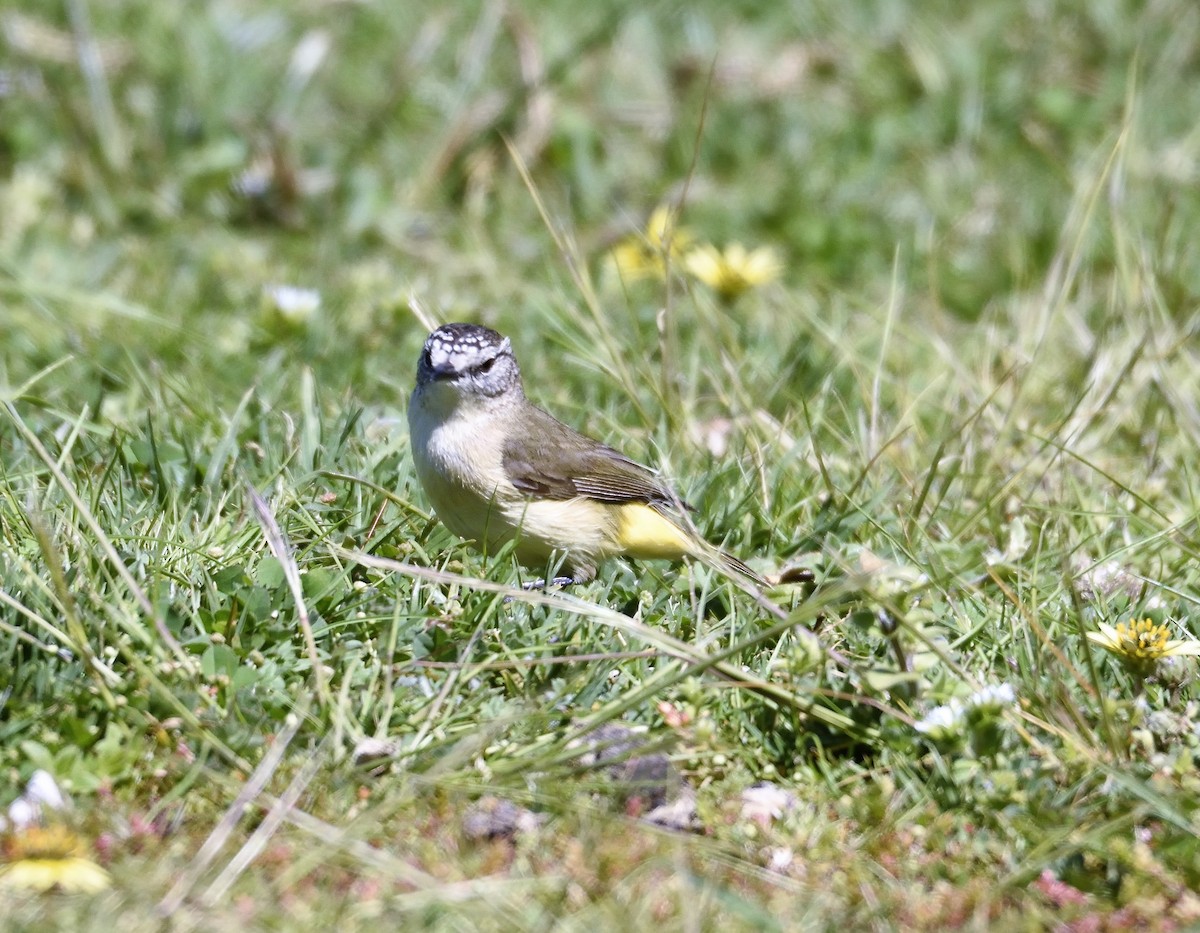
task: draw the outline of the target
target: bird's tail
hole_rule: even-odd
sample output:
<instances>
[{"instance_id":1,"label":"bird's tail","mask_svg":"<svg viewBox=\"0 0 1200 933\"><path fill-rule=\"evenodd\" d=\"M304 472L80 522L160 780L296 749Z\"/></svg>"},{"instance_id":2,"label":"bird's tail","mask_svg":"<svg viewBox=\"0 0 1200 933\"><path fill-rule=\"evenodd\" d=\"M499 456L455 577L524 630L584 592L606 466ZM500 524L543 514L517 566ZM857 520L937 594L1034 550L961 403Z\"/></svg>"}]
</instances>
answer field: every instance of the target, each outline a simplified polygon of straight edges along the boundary
<instances>
[{"instance_id":1,"label":"bird's tail","mask_svg":"<svg viewBox=\"0 0 1200 933\"><path fill-rule=\"evenodd\" d=\"M706 541L689 522L683 508L673 510L664 505L651 503L648 509L642 506L622 513L621 536L626 552L634 556L677 558L686 555L691 555L721 573L745 584L752 584L760 590L768 586L768 582L741 560ZM647 521L653 515L654 521Z\"/></svg>"},{"instance_id":2,"label":"bird's tail","mask_svg":"<svg viewBox=\"0 0 1200 933\"><path fill-rule=\"evenodd\" d=\"M716 558L720 565L720 569L730 572L735 576L740 577L752 583L760 589L768 587L768 582L755 571L742 561L730 554L720 549L714 549Z\"/></svg>"},{"instance_id":3,"label":"bird's tail","mask_svg":"<svg viewBox=\"0 0 1200 933\"><path fill-rule=\"evenodd\" d=\"M767 589L770 583L740 559L705 541L701 540L695 543L691 554L698 560L746 588L752 587L751 592Z\"/></svg>"},{"instance_id":4,"label":"bird's tail","mask_svg":"<svg viewBox=\"0 0 1200 933\"><path fill-rule=\"evenodd\" d=\"M760 587L766 587L768 584L766 580L744 562L730 554L719 550L718 555L722 564L733 572L746 578Z\"/></svg>"}]
</instances>

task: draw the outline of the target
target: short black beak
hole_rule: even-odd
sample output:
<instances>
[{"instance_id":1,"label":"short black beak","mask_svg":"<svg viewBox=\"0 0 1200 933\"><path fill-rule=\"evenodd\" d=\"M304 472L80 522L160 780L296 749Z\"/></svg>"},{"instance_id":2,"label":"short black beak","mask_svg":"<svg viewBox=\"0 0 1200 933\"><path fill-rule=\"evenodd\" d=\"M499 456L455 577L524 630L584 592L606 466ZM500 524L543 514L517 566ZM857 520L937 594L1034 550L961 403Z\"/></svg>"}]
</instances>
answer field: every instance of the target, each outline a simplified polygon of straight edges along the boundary
<instances>
[{"instance_id":1,"label":"short black beak","mask_svg":"<svg viewBox=\"0 0 1200 933\"><path fill-rule=\"evenodd\" d=\"M431 367L432 376L436 380L443 380L452 378L458 373L453 366L449 364L440 364Z\"/></svg>"}]
</instances>

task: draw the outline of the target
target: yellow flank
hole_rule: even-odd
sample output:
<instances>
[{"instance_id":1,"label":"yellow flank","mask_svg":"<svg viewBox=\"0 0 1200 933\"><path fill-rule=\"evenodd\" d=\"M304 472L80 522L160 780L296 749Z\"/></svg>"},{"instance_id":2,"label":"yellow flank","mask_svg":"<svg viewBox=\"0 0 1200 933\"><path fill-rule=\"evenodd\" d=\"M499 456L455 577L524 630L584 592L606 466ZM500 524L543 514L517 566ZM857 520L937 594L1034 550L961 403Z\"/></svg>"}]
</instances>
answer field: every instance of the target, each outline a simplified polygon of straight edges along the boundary
<instances>
[{"instance_id":1,"label":"yellow flank","mask_svg":"<svg viewBox=\"0 0 1200 933\"><path fill-rule=\"evenodd\" d=\"M695 545L685 531L669 519L644 503L630 503L613 507L617 518L614 537L614 551L634 558L651 559L676 559L695 552Z\"/></svg>"}]
</instances>

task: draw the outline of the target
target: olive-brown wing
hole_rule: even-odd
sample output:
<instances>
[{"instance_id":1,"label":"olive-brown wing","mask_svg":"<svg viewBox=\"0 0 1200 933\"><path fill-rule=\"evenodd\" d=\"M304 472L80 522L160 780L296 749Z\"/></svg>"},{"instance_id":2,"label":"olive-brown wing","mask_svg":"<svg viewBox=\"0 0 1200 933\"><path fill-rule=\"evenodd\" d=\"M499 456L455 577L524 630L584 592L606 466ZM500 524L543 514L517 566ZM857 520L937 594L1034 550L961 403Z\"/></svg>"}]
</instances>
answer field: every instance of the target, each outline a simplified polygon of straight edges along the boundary
<instances>
[{"instance_id":1,"label":"olive-brown wing","mask_svg":"<svg viewBox=\"0 0 1200 933\"><path fill-rule=\"evenodd\" d=\"M531 495L552 499L588 498L613 503L642 501L658 507L675 505L678 500L669 487L648 469L610 447L583 435L544 412L531 406L529 425L521 436L510 437L503 448L503 468L515 488Z\"/></svg>"}]
</instances>

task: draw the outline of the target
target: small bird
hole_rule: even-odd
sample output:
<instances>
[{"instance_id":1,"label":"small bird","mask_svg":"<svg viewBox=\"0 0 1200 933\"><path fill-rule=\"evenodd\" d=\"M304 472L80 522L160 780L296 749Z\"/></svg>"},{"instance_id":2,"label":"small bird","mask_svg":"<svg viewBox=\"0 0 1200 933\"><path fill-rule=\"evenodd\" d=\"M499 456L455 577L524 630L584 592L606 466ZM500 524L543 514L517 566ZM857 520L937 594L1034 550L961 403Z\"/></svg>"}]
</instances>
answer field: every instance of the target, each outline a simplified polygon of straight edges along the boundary
<instances>
[{"instance_id":1,"label":"small bird","mask_svg":"<svg viewBox=\"0 0 1200 933\"><path fill-rule=\"evenodd\" d=\"M490 552L513 540L520 563L543 568L555 553L563 553L569 576L554 579L555 584L590 581L602 561L613 556L653 559L677 559L688 556L714 561L761 586L763 581L745 564L695 536L680 519L681 509L691 509L651 471L614 449L567 426L526 399L510 340L488 327L455 322L438 327L427 337L418 363L416 385L407 409L416 475L440 519L451 531Z\"/></svg>"}]
</instances>

